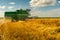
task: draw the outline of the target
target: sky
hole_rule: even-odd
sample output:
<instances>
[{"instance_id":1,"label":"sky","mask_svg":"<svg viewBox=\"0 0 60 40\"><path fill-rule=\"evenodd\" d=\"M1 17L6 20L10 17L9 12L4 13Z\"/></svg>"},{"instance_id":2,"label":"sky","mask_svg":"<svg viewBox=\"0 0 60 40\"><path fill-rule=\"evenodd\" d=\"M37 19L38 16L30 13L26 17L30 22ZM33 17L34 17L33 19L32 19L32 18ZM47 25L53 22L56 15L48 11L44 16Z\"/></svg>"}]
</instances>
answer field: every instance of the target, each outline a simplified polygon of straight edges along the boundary
<instances>
[{"instance_id":1,"label":"sky","mask_svg":"<svg viewBox=\"0 0 60 40\"><path fill-rule=\"evenodd\" d=\"M4 12L9 11L14 11L18 9L22 9L20 8L25 9L31 9L30 13L32 17L33 16L44 17L60 17L60 0L0 0L0 17L4 17Z\"/></svg>"}]
</instances>

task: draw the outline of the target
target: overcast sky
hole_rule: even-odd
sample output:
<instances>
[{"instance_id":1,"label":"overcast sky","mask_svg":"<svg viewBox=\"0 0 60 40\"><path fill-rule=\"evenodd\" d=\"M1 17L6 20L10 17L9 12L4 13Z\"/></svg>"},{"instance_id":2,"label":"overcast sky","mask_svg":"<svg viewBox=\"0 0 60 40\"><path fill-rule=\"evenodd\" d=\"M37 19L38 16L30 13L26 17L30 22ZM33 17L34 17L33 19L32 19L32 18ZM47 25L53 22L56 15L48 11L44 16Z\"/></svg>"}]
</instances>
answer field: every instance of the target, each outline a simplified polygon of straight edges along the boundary
<instances>
[{"instance_id":1,"label":"overcast sky","mask_svg":"<svg viewBox=\"0 0 60 40\"><path fill-rule=\"evenodd\" d=\"M31 10L30 14L32 15L30 16L34 16L45 17L60 17L60 0L0 0L0 17L4 17L4 12L7 11L14 11L21 8L26 9L26 8L30 8Z\"/></svg>"}]
</instances>

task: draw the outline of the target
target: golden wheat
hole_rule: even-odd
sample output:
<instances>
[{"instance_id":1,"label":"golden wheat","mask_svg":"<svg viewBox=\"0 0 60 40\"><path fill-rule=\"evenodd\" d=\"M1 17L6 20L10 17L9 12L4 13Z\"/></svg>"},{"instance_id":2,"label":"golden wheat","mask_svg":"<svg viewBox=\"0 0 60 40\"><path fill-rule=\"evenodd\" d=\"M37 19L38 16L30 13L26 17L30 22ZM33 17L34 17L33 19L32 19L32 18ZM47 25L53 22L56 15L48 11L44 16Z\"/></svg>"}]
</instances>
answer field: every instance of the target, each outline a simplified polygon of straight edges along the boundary
<instances>
[{"instance_id":1,"label":"golden wheat","mask_svg":"<svg viewBox=\"0 0 60 40\"><path fill-rule=\"evenodd\" d=\"M1 40L60 40L60 19L30 19L26 21L12 22L8 22L1 25L0 28L1 32L0 32L2 36L1 35Z\"/></svg>"}]
</instances>

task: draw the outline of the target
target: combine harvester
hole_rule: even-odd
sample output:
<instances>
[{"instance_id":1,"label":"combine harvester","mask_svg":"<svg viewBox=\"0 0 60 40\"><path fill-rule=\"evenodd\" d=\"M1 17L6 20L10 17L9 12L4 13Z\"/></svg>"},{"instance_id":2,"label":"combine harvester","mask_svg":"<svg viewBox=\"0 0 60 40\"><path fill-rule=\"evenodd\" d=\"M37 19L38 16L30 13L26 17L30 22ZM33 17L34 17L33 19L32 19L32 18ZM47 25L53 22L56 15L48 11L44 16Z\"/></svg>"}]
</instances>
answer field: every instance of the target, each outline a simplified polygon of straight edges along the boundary
<instances>
[{"instance_id":1,"label":"combine harvester","mask_svg":"<svg viewBox=\"0 0 60 40\"><path fill-rule=\"evenodd\" d=\"M19 10L9 12L5 12L5 18L8 19L12 19L12 21L16 21L23 20L27 19L30 14L29 15L30 9L26 9L26 10L21 9Z\"/></svg>"}]
</instances>

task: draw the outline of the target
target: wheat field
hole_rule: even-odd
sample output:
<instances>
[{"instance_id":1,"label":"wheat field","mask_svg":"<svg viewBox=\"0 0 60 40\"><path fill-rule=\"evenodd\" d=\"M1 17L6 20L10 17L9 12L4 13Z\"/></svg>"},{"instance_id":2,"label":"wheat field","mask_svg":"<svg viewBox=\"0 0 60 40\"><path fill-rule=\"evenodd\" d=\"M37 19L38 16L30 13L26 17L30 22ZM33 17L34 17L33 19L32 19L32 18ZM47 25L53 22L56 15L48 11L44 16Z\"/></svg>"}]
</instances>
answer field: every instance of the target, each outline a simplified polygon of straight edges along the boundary
<instances>
[{"instance_id":1,"label":"wheat field","mask_svg":"<svg viewBox=\"0 0 60 40\"><path fill-rule=\"evenodd\" d=\"M40 19L28 19L25 21L11 22L12 21L8 22L3 21L5 22L2 24L0 24L0 40L60 40L60 18L44 18L46 19L42 18Z\"/></svg>"}]
</instances>

